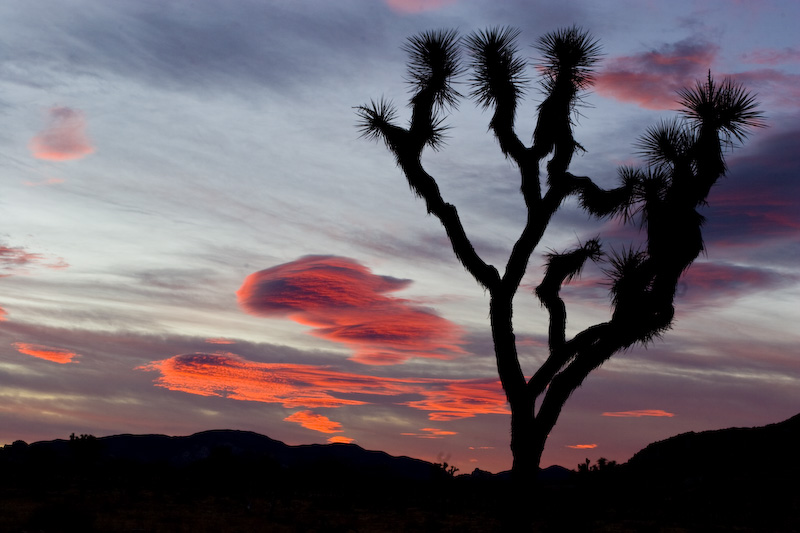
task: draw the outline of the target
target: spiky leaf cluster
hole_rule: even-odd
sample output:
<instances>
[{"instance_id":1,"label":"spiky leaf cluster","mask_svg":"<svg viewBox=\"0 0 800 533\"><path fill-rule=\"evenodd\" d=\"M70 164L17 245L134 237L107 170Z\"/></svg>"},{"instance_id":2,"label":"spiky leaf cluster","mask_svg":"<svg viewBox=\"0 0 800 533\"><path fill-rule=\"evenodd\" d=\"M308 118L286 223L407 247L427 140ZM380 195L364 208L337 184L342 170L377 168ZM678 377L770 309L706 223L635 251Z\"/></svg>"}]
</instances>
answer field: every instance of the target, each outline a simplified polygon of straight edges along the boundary
<instances>
[{"instance_id":1,"label":"spiky leaf cluster","mask_svg":"<svg viewBox=\"0 0 800 533\"><path fill-rule=\"evenodd\" d=\"M608 262L609 266L603 270L611 282L610 292L613 306L618 309L623 307L647 291L652 279L650 273L646 267L648 256L645 252L631 247L618 251L612 251L608 256Z\"/></svg>"},{"instance_id":2,"label":"spiky leaf cluster","mask_svg":"<svg viewBox=\"0 0 800 533\"><path fill-rule=\"evenodd\" d=\"M726 141L730 142L734 139L741 142L747 137L751 129L764 127L763 115L757 108L758 104L755 96L749 92L740 84L729 78L724 78L720 84L716 83L709 73L707 80L703 82L699 81L691 88L687 88L679 91L680 103L683 108L682 112L697 128L708 127L723 134Z\"/></svg>"},{"instance_id":3,"label":"spiky leaf cluster","mask_svg":"<svg viewBox=\"0 0 800 533\"><path fill-rule=\"evenodd\" d=\"M628 167L621 167L619 170L620 186L609 190L600 189L593 181L587 181L579 190L579 199L581 207L593 216L600 218L622 216L624 221L628 221L634 214L634 205L637 201L637 188L641 179L641 171Z\"/></svg>"},{"instance_id":4,"label":"spiky leaf cluster","mask_svg":"<svg viewBox=\"0 0 800 533\"><path fill-rule=\"evenodd\" d=\"M643 156L648 164L657 167L669 167L674 168L679 165L688 163L693 148L696 142L696 133L685 121L678 118L667 120L662 120L659 124L649 127L636 144L639 155Z\"/></svg>"},{"instance_id":5,"label":"spiky leaf cluster","mask_svg":"<svg viewBox=\"0 0 800 533\"><path fill-rule=\"evenodd\" d=\"M602 256L602 251L599 239L595 238L588 241L581 246L571 251L559 253L553 252L547 254L547 275L555 275L558 279L559 287L562 282L568 283L579 276L587 260L599 261Z\"/></svg>"},{"instance_id":6,"label":"spiky leaf cluster","mask_svg":"<svg viewBox=\"0 0 800 533\"><path fill-rule=\"evenodd\" d=\"M601 49L598 41L588 32L576 26L565 28L547 34L540 38L535 46L542 54L541 64L543 78L542 83L548 93L564 82L571 85L578 90L587 88L593 81L593 67L599 60L601 56Z\"/></svg>"},{"instance_id":7,"label":"spiky leaf cluster","mask_svg":"<svg viewBox=\"0 0 800 533\"><path fill-rule=\"evenodd\" d=\"M356 107L356 113L359 119L357 123L357 127L361 137L373 140L383 140L388 142L384 134L387 129L393 127L392 125L397 117L397 111L393 104L388 100L382 98L376 101L371 99L370 104Z\"/></svg>"},{"instance_id":8,"label":"spiky leaf cluster","mask_svg":"<svg viewBox=\"0 0 800 533\"><path fill-rule=\"evenodd\" d=\"M471 56L471 65L473 72L470 82L472 90L471 95L482 107L488 108L501 101L515 106L518 98L524 94L525 86L528 81L524 73L527 66L526 61L518 56L516 40L521 31L515 29L498 27L471 34L465 38L465 44Z\"/></svg>"},{"instance_id":9,"label":"spiky leaf cluster","mask_svg":"<svg viewBox=\"0 0 800 533\"><path fill-rule=\"evenodd\" d=\"M436 105L440 107L450 106L454 107L461 95L453 88L452 80L462 72L459 62L459 44L460 40L455 30L436 30L424 32L409 38L403 49L409 56L409 66L408 79L414 93L433 92Z\"/></svg>"}]
</instances>

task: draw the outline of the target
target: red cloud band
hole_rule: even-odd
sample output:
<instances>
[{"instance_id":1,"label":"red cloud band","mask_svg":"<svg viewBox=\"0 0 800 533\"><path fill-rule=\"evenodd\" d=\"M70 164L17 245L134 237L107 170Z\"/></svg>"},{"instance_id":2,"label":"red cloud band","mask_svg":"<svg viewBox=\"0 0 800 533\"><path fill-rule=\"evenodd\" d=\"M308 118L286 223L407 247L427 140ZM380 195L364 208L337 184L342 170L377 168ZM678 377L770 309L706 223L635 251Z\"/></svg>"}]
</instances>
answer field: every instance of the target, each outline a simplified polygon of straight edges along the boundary
<instances>
[{"instance_id":1,"label":"red cloud band","mask_svg":"<svg viewBox=\"0 0 800 533\"><path fill-rule=\"evenodd\" d=\"M315 335L336 342L344 343L354 349L353 360L367 364L381 365L401 363L412 357L424 357L448 359L464 353L460 346L460 328L430 310L416 305L409 301L385 295L407 287L411 281L373 274L368 268L348 258L329 256L307 256L297 260L254 273L247 277L237 294L240 306L250 314L271 317L287 317L299 323L311 326Z\"/></svg>"},{"instance_id":2,"label":"red cloud band","mask_svg":"<svg viewBox=\"0 0 800 533\"><path fill-rule=\"evenodd\" d=\"M333 408L349 405L362 405L370 402L353 399L353 395L392 396L415 394L422 396L423 400L401 403L410 407L430 412L429 420L448 420L472 417L477 414L508 413L505 397L497 380L468 380L406 379L379 377L335 371L326 367L297 364L277 364L246 361L234 354L221 352L213 354L198 353L179 355L140 367L139 370L156 371L162 375L155 380L156 385L171 390L206 396L218 396L241 400L280 404L288 408Z\"/></svg>"},{"instance_id":3,"label":"red cloud band","mask_svg":"<svg viewBox=\"0 0 800 533\"><path fill-rule=\"evenodd\" d=\"M62 364L73 363L78 363L74 359L80 356L72 351L41 345L19 342L13 343L13 345L20 353Z\"/></svg>"}]
</instances>

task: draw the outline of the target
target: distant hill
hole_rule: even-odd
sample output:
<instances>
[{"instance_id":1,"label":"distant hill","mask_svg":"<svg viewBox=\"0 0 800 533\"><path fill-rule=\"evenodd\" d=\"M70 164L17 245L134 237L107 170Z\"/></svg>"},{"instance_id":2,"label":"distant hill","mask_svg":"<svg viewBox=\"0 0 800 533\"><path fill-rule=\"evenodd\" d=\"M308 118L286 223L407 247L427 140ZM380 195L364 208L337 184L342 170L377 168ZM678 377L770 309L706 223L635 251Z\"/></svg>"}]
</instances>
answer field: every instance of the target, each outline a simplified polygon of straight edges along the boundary
<instances>
[{"instance_id":1,"label":"distant hill","mask_svg":"<svg viewBox=\"0 0 800 533\"><path fill-rule=\"evenodd\" d=\"M541 483L524 496L509 482L509 472L496 474L480 471L453 477L439 465L346 444L292 446L253 432L225 430L207 431L184 437L157 435L120 435L96 438L88 435L29 444L19 441L0 449L0 531L327 531L456 531L463 533L501 530L505 510L521 499L535 507L535 531L681 531L800 532L800 464L794 459L800 446L800 415L783 422L756 428L738 428L682 434L647 446L624 464L578 473L557 466L542 470Z\"/></svg>"},{"instance_id":2,"label":"distant hill","mask_svg":"<svg viewBox=\"0 0 800 533\"><path fill-rule=\"evenodd\" d=\"M79 461L105 465L136 465L180 468L221 462L266 465L273 470L314 473L333 472L412 480L426 480L441 473L433 463L404 456L396 457L381 451L371 451L354 444L317 444L293 446L254 432L233 430L210 430L187 436L143 435L124 434L97 438L84 435L73 440L59 439L28 444L19 441L0 449L0 465L8 466L32 462L52 464ZM627 477L646 478L653 482L678 482L688 485L714 480L727 482L738 479L780 480L800 477L800 462L794 461L800 445L800 413L786 421L761 427L727 429L684 433L647 446L618 468ZM559 466L542 469L541 479L547 482L568 481L575 472ZM510 477L510 472L492 473L477 470L471 474L463 472L458 478L506 480Z\"/></svg>"},{"instance_id":3,"label":"distant hill","mask_svg":"<svg viewBox=\"0 0 800 533\"><path fill-rule=\"evenodd\" d=\"M632 457L624 466L637 476L655 479L678 481L686 485L709 482L728 483L739 481L779 482L793 480L794 485L800 474L800 462L796 461L800 446L800 414L785 421L760 427L726 429L685 433L649 445Z\"/></svg>"},{"instance_id":4,"label":"distant hill","mask_svg":"<svg viewBox=\"0 0 800 533\"><path fill-rule=\"evenodd\" d=\"M29 444L18 442L0 449L0 464L54 463L69 464L80 462L96 467L115 467L136 465L174 469L197 467L210 467L223 463L230 468L256 466L278 472L308 473L322 476L335 473L353 476L380 477L413 480L425 480L436 474L436 467L432 463L404 456L396 457L380 451L371 451L354 444L317 444L292 446L253 432L232 430L210 430L188 436L138 435L127 434L95 438L85 435L70 440L60 439Z\"/></svg>"}]
</instances>

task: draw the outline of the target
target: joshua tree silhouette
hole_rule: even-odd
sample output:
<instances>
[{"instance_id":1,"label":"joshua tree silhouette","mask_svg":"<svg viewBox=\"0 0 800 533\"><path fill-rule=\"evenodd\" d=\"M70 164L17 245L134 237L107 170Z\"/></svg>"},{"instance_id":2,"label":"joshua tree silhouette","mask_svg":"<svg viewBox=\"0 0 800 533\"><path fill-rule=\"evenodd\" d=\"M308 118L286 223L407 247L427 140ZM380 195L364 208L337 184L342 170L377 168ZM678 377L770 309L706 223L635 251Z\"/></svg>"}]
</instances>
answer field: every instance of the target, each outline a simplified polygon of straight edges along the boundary
<instances>
[{"instance_id":1,"label":"joshua tree silhouette","mask_svg":"<svg viewBox=\"0 0 800 533\"><path fill-rule=\"evenodd\" d=\"M764 125L754 97L733 80L715 81L711 76L680 92L681 115L646 130L637 147L646 162L646 169L620 168L620 186L605 191L589 178L568 172L572 156L583 147L573 137L573 116L583 93L593 82L593 68L601 56L598 41L577 26L543 35L535 46L541 54L540 83L544 93L530 146L524 145L515 132L516 111L528 85L526 61L520 58L516 43L519 32L508 28L487 29L460 39L454 31L430 31L410 38L404 48L409 56L408 78L412 88L410 125L397 126L394 106L384 99L357 108L362 136L385 141L415 194L426 202L428 211L442 222L458 260L490 294L490 319L498 373L511 409L512 473L516 479L529 481L537 475L544 444L567 399L591 372L616 353L637 344L646 345L671 327L674 313L673 302L679 278L704 248L700 229L705 219L695 210L705 203L710 189L726 171L722 149L744 140L750 128ZM503 153L519 168L522 196L528 211L526 223L513 247L503 273L478 256L462 226L457 209L442 199L435 179L425 171L420 159L424 148L440 149L446 128L444 118L461 97L453 85L463 70L460 59L461 47L469 53L470 94L480 107L493 110L490 126ZM605 252L598 237L562 253L550 253L535 295L549 314L549 355L535 372L527 376L520 365L512 324L513 302L530 259L553 215L570 195L576 197L581 208L598 219L618 218L624 223L639 223L646 232L646 246ZM559 290L579 274L588 260L602 263L609 280L612 310L610 320L591 326L568 340L565 332L567 312ZM540 180L540 163L548 157L545 176Z\"/></svg>"}]
</instances>

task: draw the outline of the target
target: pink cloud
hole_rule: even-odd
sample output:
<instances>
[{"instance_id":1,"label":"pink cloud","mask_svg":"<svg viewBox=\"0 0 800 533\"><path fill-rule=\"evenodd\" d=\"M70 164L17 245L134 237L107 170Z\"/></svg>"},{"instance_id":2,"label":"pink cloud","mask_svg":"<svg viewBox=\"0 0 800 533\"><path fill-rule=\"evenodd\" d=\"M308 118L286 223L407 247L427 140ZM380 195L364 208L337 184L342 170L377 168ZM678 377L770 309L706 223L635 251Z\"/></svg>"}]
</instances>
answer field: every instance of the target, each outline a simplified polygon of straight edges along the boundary
<instances>
[{"instance_id":1,"label":"pink cloud","mask_svg":"<svg viewBox=\"0 0 800 533\"><path fill-rule=\"evenodd\" d=\"M5 277L16 274L27 273L29 267L36 265L41 265L47 268L56 269L63 269L69 266L64 259L60 258L48 259L43 255L38 253L29 252L20 247L11 247L0 245L0 277Z\"/></svg>"},{"instance_id":2,"label":"pink cloud","mask_svg":"<svg viewBox=\"0 0 800 533\"><path fill-rule=\"evenodd\" d=\"M776 288L785 285L796 283L800 277L761 268L740 266L723 263L700 262L692 265L683 276L679 286L678 301L681 305L689 303L696 307L720 303L720 299L735 298L763 290Z\"/></svg>"},{"instance_id":3,"label":"pink cloud","mask_svg":"<svg viewBox=\"0 0 800 533\"><path fill-rule=\"evenodd\" d=\"M72 351L41 345L19 342L12 344L20 353L62 364L75 363L79 362L73 360L80 356Z\"/></svg>"},{"instance_id":4,"label":"pink cloud","mask_svg":"<svg viewBox=\"0 0 800 533\"><path fill-rule=\"evenodd\" d=\"M603 412L601 416L612 417L637 418L642 417L674 417L676 414L661 410L654 410L637 410L613 412Z\"/></svg>"},{"instance_id":5,"label":"pink cloud","mask_svg":"<svg viewBox=\"0 0 800 533\"><path fill-rule=\"evenodd\" d=\"M388 378L336 371L327 367L299 364L251 362L231 353L218 352L213 354L199 353L179 355L163 360L152 362L136 369L161 373L154 383L166 389L204 396L215 396L238 400L276 403L288 408L333 408L368 404L366 396L382 396L419 395L423 399L399 404L429 412L429 420L449 420L473 417L478 414L508 413L505 396L498 380L450 380L419 378ZM365 399L355 399L360 395Z\"/></svg>"},{"instance_id":6,"label":"pink cloud","mask_svg":"<svg viewBox=\"0 0 800 533\"><path fill-rule=\"evenodd\" d=\"M409 14L440 9L446 6L454 4L457 0L385 0L386 3L391 10L400 13Z\"/></svg>"},{"instance_id":7,"label":"pink cloud","mask_svg":"<svg viewBox=\"0 0 800 533\"><path fill-rule=\"evenodd\" d=\"M247 277L237 294L240 306L250 314L269 317L285 317L311 327L313 335L350 346L354 351L353 360L364 364L387 365L402 363L413 357L450 359L463 353L460 328L430 310L407 300L392 297L385 294L407 287L411 281L373 274L368 268L348 258L329 256L307 256L297 260L254 273Z\"/></svg>"},{"instance_id":8,"label":"pink cloud","mask_svg":"<svg viewBox=\"0 0 800 533\"><path fill-rule=\"evenodd\" d=\"M751 52L743 54L741 58L743 62L756 64L771 65L800 62L800 49L787 47L782 49L776 49L766 48L754 50Z\"/></svg>"},{"instance_id":9,"label":"pink cloud","mask_svg":"<svg viewBox=\"0 0 800 533\"><path fill-rule=\"evenodd\" d=\"M86 135L86 123L82 112L68 107L54 107L49 110L49 121L47 127L32 138L29 146L35 158L47 160L59 161L79 159L93 152L94 148Z\"/></svg>"},{"instance_id":10,"label":"pink cloud","mask_svg":"<svg viewBox=\"0 0 800 533\"><path fill-rule=\"evenodd\" d=\"M310 410L305 410L294 413L284 419L286 421L295 422L308 429L324 433L334 433L343 431L340 423L333 421L322 415L314 413Z\"/></svg>"},{"instance_id":11,"label":"pink cloud","mask_svg":"<svg viewBox=\"0 0 800 533\"><path fill-rule=\"evenodd\" d=\"M49 178L41 181L34 182L32 181L24 181L23 185L30 187L38 187L42 186L51 185L61 184L65 182L65 180L61 178Z\"/></svg>"},{"instance_id":12,"label":"pink cloud","mask_svg":"<svg viewBox=\"0 0 800 533\"><path fill-rule=\"evenodd\" d=\"M730 76L756 94L759 101L763 102L767 101L771 104L793 109L800 107L800 74L786 73L776 69L760 69L735 73Z\"/></svg>"},{"instance_id":13,"label":"pink cloud","mask_svg":"<svg viewBox=\"0 0 800 533\"><path fill-rule=\"evenodd\" d=\"M632 56L623 56L607 60L607 67L596 74L595 91L603 96L623 101L632 101L645 108L652 109L677 109L677 91L692 84L696 79L701 78L706 74L717 54L717 47L703 41L684 40L678 43L663 46L659 49Z\"/></svg>"},{"instance_id":14,"label":"pink cloud","mask_svg":"<svg viewBox=\"0 0 800 533\"><path fill-rule=\"evenodd\" d=\"M0 322L9 320L8 319L8 313L4 308L0 307Z\"/></svg>"}]
</instances>

